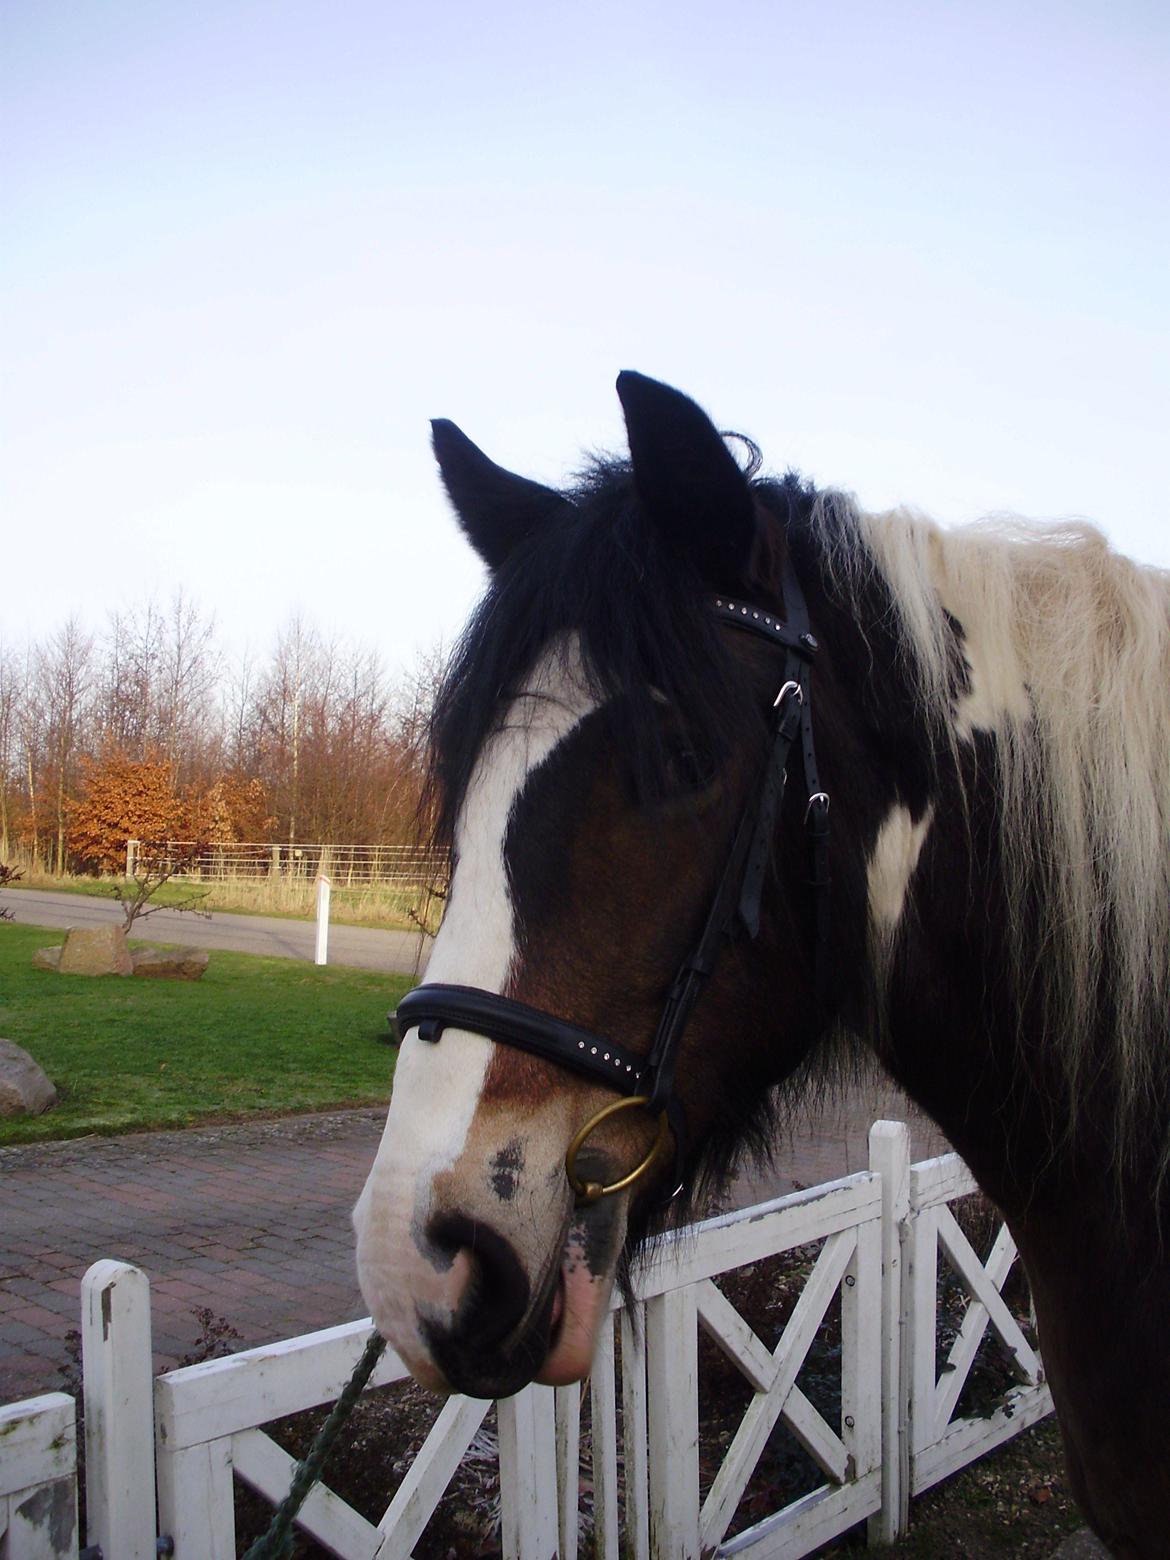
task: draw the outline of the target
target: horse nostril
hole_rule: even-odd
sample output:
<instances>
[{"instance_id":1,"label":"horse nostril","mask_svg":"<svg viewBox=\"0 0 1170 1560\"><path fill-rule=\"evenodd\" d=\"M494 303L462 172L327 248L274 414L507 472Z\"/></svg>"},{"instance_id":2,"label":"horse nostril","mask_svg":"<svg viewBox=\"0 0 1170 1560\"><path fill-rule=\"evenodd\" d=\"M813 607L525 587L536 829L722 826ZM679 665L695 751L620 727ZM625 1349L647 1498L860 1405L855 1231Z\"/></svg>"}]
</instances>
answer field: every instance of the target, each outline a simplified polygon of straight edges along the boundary
<instances>
[{"instance_id":1,"label":"horse nostril","mask_svg":"<svg viewBox=\"0 0 1170 1560\"><path fill-rule=\"evenodd\" d=\"M509 1242L489 1226L461 1213L438 1214L427 1226L428 1241L452 1259L462 1251L470 1259L471 1277L457 1307L454 1331L462 1341L488 1347L499 1344L518 1328L528 1309L531 1286L520 1262Z\"/></svg>"}]
</instances>

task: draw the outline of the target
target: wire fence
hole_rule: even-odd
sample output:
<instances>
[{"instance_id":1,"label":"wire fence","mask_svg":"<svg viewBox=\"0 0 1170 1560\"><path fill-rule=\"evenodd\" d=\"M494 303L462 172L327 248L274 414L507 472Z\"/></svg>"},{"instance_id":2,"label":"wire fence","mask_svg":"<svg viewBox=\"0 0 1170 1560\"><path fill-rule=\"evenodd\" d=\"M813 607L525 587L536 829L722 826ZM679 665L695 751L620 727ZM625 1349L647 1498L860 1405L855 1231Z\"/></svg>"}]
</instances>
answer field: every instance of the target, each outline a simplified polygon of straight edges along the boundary
<instances>
[{"instance_id":1,"label":"wire fence","mask_svg":"<svg viewBox=\"0 0 1170 1560\"><path fill-rule=\"evenodd\" d=\"M147 847L132 839L127 846L127 877L153 864L178 866L171 876L178 881L217 882L313 881L318 875L328 876L336 888L382 885L404 888L427 888L441 881L445 873L445 860L441 853L404 845L247 842L201 845L197 842L169 841L161 848Z\"/></svg>"}]
</instances>

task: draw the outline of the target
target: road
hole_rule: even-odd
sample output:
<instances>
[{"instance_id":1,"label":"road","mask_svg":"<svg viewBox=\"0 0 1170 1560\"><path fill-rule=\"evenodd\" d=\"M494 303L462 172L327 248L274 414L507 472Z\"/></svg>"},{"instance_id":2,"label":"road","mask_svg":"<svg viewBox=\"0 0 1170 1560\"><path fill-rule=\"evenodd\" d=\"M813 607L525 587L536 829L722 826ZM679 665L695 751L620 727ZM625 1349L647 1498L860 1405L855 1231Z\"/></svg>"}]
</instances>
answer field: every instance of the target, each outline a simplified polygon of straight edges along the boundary
<instances>
[{"instance_id":1,"label":"road","mask_svg":"<svg viewBox=\"0 0 1170 1560\"><path fill-rule=\"evenodd\" d=\"M161 909L135 924L133 936L157 942L308 960L314 957L315 923L290 919L214 912L208 917ZM419 933L335 924L330 927L328 949L329 963L406 974L416 973L420 963ZM13 911L15 922L48 927L94 926L122 919L121 907L113 900L29 888L11 890L4 895L3 905Z\"/></svg>"}]
</instances>

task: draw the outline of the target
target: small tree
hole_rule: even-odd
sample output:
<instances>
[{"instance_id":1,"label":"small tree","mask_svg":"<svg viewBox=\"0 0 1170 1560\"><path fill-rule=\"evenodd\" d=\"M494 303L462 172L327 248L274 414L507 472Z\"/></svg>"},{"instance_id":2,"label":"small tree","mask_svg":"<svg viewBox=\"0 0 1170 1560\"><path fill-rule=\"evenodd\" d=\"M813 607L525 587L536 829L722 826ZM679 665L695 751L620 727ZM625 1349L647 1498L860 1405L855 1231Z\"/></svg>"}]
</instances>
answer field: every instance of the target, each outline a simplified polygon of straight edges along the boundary
<instances>
[{"instance_id":1,"label":"small tree","mask_svg":"<svg viewBox=\"0 0 1170 1560\"><path fill-rule=\"evenodd\" d=\"M72 804L68 839L71 851L84 862L106 872L118 872L125 863L127 842L131 839L161 843L188 832L191 811L186 801L176 791L174 765L153 754L138 762L120 753L106 753L102 758L82 760L83 777L80 798Z\"/></svg>"},{"instance_id":2,"label":"small tree","mask_svg":"<svg viewBox=\"0 0 1170 1560\"><path fill-rule=\"evenodd\" d=\"M210 917L209 913L200 908L208 890L191 886L185 898L167 906L149 902L165 883L189 870L205 847L202 843L188 843L177 845L167 842L155 843L141 841L131 878L114 884L112 892L124 911L123 928L128 935L136 919L143 919L163 908Z\"/></svg>"}]
</instances>

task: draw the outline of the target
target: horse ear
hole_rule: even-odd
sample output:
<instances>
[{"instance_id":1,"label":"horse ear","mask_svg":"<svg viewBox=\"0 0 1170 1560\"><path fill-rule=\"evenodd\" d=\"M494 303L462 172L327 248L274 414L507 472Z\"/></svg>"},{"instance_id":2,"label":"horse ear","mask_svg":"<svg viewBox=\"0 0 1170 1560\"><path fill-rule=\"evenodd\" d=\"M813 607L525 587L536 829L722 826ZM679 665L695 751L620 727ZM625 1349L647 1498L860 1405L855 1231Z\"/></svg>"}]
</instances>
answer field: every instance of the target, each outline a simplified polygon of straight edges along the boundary
<instances>
[{"instance_id":1,"label":"horse ear","mask_svg":"<svg viewBox=\"0 0 1170 1560\"><path fill-rule=\"evenodd\" d=\"M517 545L568 502L553 490L508 471L491 461L453 422L445 419L432 420L432 444L446 490L465 534L490 570L499 569Z\"/></svg>"},{"instance_id":2,"label":"horse ear","mask_svg":"<svg viewBox=\"0 0 1170 1560\"><path fill-rule=\"evenodd\" d=\"M675 389L628 370L618 375L617 390L625 414L635 487L643 506L669 545L691 557L710 584L728 590L740 582L746 573L758 524L750 486L710 419L693 401Z\"/></svg>"}]
</instances>

